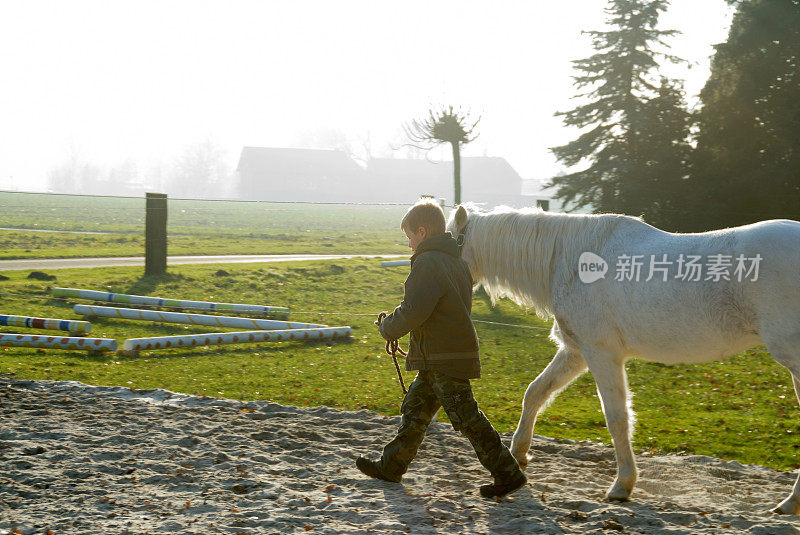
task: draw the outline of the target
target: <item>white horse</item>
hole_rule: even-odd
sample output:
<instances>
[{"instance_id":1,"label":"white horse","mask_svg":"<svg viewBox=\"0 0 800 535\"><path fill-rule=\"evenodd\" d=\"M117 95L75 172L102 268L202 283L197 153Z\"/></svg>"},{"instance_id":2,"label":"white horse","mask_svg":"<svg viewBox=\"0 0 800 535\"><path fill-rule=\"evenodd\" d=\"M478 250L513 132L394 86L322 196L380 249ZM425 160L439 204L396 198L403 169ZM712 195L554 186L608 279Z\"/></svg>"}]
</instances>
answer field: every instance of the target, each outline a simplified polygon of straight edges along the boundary
<instances>
[{"instance_id":1,"label":"white horse","mask_svg":"<svg viewBox=\"0 0 800 535\"><path fill-rule=\"evenodd\" d=\"M504 206L485 213L468 204L455 210L446 229L463 240L462 257L468 264L476 283L481 283L493 301L505 296L545 317L554 317L551 337L559 346L554 358L525 391L520 420L509 449L524 470L536 416L549 399L589 368L595 380L606 421L614 445L618 469L616 479L605 496L611 500L628 500L638 476L631 444L632 430L630 400L624 364L632 356L663 363L696 363L720 359L764 343L774 359L790 371L800 401L800 221L776 220L700 234L675 234L661 231L636 218L620 215L579 215L550 213L535 209L513 210ZM789 496L772 511L779 513L800 514L800 476Z\"/></svg>"}]
</instances>

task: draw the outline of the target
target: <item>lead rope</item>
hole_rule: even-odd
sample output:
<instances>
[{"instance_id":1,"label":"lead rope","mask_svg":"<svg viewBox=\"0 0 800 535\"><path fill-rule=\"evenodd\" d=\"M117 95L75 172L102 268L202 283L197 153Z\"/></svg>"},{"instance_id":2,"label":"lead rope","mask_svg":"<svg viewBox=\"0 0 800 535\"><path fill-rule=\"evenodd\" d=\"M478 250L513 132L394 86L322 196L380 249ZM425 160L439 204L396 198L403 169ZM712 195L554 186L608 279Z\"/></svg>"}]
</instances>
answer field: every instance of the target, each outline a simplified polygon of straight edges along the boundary
<instances>
[{"instance_id":1,"label":"lead rope","mask_svg":"<svg viewBox=\"0 0 800 535\"><path fill-rule=\"evenodd\" d=\"M408 394L406 390L399 365L395 354L398 353L402 356L406 357L406 353L399 347L399 341L395 339L396 340L387 340L385 346L386 353L392 357L403 393L404 395ZM378 315L378 319L374 323L375 325L380 326L382 321L387 315L384 311Z\"/></svg>"}]
</instances>

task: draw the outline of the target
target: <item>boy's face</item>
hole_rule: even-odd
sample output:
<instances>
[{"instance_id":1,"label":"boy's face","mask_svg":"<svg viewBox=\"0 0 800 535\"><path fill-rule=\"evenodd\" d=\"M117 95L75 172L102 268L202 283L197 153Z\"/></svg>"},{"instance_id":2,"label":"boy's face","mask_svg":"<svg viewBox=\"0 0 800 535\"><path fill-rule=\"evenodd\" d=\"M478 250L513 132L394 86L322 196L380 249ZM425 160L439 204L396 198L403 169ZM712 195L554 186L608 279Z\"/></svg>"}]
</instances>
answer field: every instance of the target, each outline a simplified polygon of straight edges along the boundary
<instances>
[{"instance_id":1,"label":"boy's face","mask_svg":"<svg viewBox=\"0 0 800 535\"><path fill-rule=\"evenodd\" d=\"M404 231L409 241L408 245L412 250L412 251L416 252L418 245L427 238L427 229L424 227L419 227L416 231L406 230Z\"/></svg>"}]
</instances>

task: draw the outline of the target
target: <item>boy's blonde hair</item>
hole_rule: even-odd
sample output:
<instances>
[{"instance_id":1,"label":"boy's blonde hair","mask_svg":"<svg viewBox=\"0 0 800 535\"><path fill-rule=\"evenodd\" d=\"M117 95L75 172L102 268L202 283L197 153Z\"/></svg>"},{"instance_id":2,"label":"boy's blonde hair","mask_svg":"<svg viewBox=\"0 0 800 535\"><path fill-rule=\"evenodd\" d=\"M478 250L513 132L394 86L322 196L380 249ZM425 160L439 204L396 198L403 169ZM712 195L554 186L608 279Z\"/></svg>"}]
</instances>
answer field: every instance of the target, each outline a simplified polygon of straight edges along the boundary
<instances>
[{"instance_id":1,"label":"boy's blonde hair","mask_svg":"<svg viewBox=\"0 0 800 535\"><path fill-rule=\"evenodd\" d=\"M408 210L401 222L401 231L415 233L420 227L424 227L427 231L429 236L445 233L446 221L444 213L440 205L434 201L423 199L418 202Z\"/></svg>"}]
</instances>

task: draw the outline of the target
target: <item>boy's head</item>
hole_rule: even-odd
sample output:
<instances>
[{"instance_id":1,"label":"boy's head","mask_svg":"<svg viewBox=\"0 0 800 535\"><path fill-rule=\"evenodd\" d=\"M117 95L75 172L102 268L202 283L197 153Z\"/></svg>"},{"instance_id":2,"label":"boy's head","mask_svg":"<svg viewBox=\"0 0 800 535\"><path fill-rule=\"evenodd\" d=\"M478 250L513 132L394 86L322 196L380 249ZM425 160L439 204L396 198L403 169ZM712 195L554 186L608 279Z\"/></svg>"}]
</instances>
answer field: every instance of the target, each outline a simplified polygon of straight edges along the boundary
<instances>
[{"instance_id":1,"label":"boy's head","mask_svg":"<svg viewBox=\"0 0 800 535\"><path fill-rule=\"evenodd\" d=\"M421 200L409 209L401 221L401 228L409 239L409 247L415 252L420 242L428 238L445 232L446 221L442 208L436 202L425 200Z\"/></svg>"}]
</instances>

